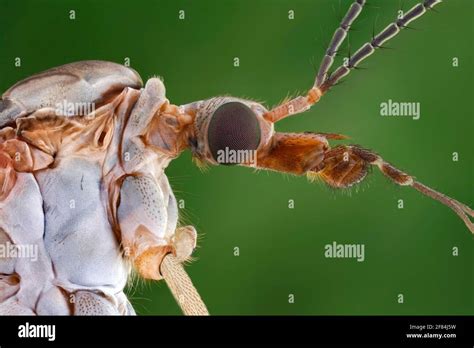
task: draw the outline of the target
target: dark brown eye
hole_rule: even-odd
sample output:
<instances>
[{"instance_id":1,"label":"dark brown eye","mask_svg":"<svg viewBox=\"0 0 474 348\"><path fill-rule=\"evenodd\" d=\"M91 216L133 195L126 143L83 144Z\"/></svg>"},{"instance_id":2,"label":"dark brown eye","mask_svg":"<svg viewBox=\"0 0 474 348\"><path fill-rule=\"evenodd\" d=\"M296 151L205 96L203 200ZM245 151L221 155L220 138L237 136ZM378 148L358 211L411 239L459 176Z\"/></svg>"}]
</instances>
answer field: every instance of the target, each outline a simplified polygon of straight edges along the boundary
<instances>
[{"instance_id":1,"label":"dark brown eye","mask_svg":"<svg viewBox=\"0 0 474 348\"><path fill-rule=\"evenodd\" d=\"M214 159L221 164L235 164L247 162L246 158L253 158L253 154L259 145L261 132L258 120L254 112L247 106L240 102L230 102L220 106L214 113L209 124L208 133L208 142L211 153Z\"/></svg>"}]
</instances>

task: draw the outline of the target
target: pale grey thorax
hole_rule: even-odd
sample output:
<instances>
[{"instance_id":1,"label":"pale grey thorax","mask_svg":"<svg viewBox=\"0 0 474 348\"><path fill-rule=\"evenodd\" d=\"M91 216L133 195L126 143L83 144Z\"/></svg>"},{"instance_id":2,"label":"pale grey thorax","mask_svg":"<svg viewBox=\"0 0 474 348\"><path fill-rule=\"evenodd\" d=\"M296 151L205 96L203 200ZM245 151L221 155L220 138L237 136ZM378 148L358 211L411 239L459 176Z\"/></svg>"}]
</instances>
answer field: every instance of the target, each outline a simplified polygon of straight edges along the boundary
<instances>
[{"instance_id":1,"label":"pale grey thorax","mask_svg":"<svg viewBox=\"0 0 474 348\"><path fill-rule=\"evenodd\" d=\"M14 189L0 204L0 245L14 244L33 244L38 252L36 261L18 257L0 258L0 314L135 314L123 291L131 270L130 258L138 259L145 250L162 247L166 251L172 243L178 220L178 210L175 198L164 171L171 159L169 155L155 150L151 151L141 142L140 137L166 101L164 87L160 80L152 79L140 90L141 81L133 71L111 63L90 62L70 66L39 75L36 81L29 80L12 88L4 95L3 106L8 106L0 112L0 123L8 124L17 119L28 117L30 121L18 123L27 131L53 116L64 130L58 145L44 136L40 138L28 137L28 144L40 146L55 157L47 167L17 175ZM67 115L48 115L51 108L40 95L47 95L49 105L59 100L78 100L103 103L102 97L107 91L118 86L123 90L109 102L100 106L90 118L77 119ZM86 69L97 69L96 75L84 81L81 74ZM76 78L63 78L61 72L72 72L76 73ZM52 89L58 81L65 84L60 90ZM20 113L12 116L19 104L24 106ZM38 86L46 90L41 94L35 93Z\"/></svg>"}]
</instances>

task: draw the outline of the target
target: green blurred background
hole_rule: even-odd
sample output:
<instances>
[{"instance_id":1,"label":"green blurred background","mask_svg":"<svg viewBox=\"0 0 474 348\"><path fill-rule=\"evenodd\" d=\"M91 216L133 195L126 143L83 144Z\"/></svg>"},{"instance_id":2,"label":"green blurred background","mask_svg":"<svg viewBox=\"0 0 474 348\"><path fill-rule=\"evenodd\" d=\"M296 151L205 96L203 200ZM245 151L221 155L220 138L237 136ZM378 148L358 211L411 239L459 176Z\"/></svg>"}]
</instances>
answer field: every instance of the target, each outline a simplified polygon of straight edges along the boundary
<instances>
[{"instance_id":1,"label":"green blurred background","mask_svg":"<svg viewBox=\"0 0 474 348\"><path fill-rule=\"evenodd\" d=\"M168 174L178 199L184 199L183 222L195 225L200 234L199 248L195 251L196 261L186 268L212 314L345 314L474 314L473 295L473 237L458 217L446 207L408 188L396 187L375 171L358 188L343 192L307 182L305 178L235 167L215 167L203 173L192 163L190 154L186 153L169 165ZM273 106L289 94L305 90L312 85L315 73L314 65L320 61L329 40L351 1L308 0L176 1L113 0L109 1L36 1L0 0L0 91L4 91L16 81L48 68L77 60L100 59L123 63L126 56L144 79L157 75L164 77L168 98L176 105L221 94L253 98ZM363 69L354 72L310 111L279 123L278 131L308 131L337 132L351 136L353 142L375 150L401 168L417 176L419 180L474 207L473 182L473 0L449 0L411 25L417 30L406 30L387 45L395 49L380 50L361 65ZM180 314L179 309L164 283L138 281L128 291L138 314ZM356 22L350 35L352 52L371 37L373 28L380 30L391 21L400 9L401 1L372 1ZM380 117L379 104L388 100L421 102L421 118L417 121L402 117ZM365 244L365 262L357 262L353 259L326 259L323 246L333 242ZM402 9L407 10L418 1L405 0ZM22 67L14 67L14 57L21 57ZM233 67L233 57L240 57L240 68ZM178 10L185 10L185 20L178 20ZM459 57L459 67L452 67L452 57ZM452 162L452 152L459 152L459 162ZM404 199L404 209L397 209L397 199ZM404 294L404 304L397 303L397 294ZM295 200L295 209L288 209L289 199ZM76 20L69 20L70 10L75 10ZM296 14L294 20L287 19L290 9ZM452 256L453 247L459 248L459 257ZM240 248L240 256L234 256L234 247ZM288 301L289 294L294 294L294 304ZM340 52L347 54L347 45Z\"/></svg>"}]
</instances>

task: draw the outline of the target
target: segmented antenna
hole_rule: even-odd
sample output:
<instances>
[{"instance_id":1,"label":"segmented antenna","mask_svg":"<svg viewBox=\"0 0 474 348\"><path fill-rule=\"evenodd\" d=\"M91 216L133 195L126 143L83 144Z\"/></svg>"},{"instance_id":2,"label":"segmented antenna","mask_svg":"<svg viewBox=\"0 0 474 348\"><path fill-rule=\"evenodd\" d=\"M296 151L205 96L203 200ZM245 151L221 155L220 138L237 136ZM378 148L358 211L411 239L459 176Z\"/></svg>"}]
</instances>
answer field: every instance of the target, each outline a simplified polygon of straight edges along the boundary
<instances>
[{"instance_id":1,"label":"segmented antenna","mask_svg":"<svg viewBox=\"0 0 474 348\"><path fill-rule=\"evenodd\" d=\"M341 79L347 75L360 63L374 53L375 50L394 37L411 22L422 16L426 11L431 9L436 5L442 2L441 0L427 0L414 6L402 17L390 24L371 40L365 44L348 59L347 64L339 66L323 83L321 78L326 75L332 63L332 58L328 53L323 60L315 83L315 87L319 87L323 93L338 82ZM339 38L338 34L339 28L336 32L329 48L327 52L332 53L331 46L338 47L342 41L335 40L336 36ZM351 10L354 5L358 8L362 9L360 2L356 1L351 7L346 17L353 20L350 23L357 17L358 13L350 17Z\"/></svg>"},{"instance_id":2,"label":"segmented antenna","mask_svg":"<svg viewBox=\"0 0 474 348\"><path fill-rule=\"evenodd\" d=\"M427 10L431 9L442 0L425 0L412 8L402 17L389 25L378 34L373 37L373 39L365 44L351 56L347 58L346 63L337 68L333 73L328 76L328 72L334 62L334 58L340 46L346 37L349 29L352 24L361 12L366 0L356 0L352 4L342 21L339 27L335 32L320 66L313 86L306 95L300 95L275 107L263 115L266 120L273 123L277 122L289 116L301 113L309 109L320 100L322 96L352 70L356 68L358 64L371 55L374 51L399 33L401 29L406 28L408 24L424 14Z\"/></svg>"},{"instance_id":3,"label":"segmented antenna","mask_svg":"<svg viewBox=\"0 0 474 348\"><path fill-rule=\"evenodd\" d=\"M335 32L329 45L326 51L326 53L322 61L316 78L315 85L316 87L320 87L327 79L327 73L333 64L335 56L340 46L346 37L349 30L352 24L362 11L362 9L365 3L365 0L358 0L353 3L343 19L340 24L339 28Z\"/></svg>"}]
</instances>

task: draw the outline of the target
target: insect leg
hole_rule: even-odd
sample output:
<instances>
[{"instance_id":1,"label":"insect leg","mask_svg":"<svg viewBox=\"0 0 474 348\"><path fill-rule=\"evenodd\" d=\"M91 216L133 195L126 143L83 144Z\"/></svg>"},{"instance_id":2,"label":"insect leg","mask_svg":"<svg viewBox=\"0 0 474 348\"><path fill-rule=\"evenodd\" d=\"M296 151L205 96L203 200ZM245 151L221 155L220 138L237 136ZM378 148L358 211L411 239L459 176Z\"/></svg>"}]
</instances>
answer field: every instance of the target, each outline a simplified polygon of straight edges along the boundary
<instances>
[{"instance_id":1,"label":"insect leg","mask_svg":"<svg viewBox=\"0 0 474 348\"><path fill-rule=\"evenodd\" d=\"M122 244L126 254L133 262L140 275L145 278L158 280L162 278L159 267L165 255L172 252L178 259L183 261L189 258L196 245L197 234L193 226L187 226L176 229L177 217L177 206L169 187L163 184L163 179L155 177L149 174L128 175L123 181L120 191L120 201L117 210L117 219L120 227Z\"/></svg>"},{"instance_id":2,"label":"insect leg","mask_svg":"<svg viewBox=\"0 0 474 348\"><path fill-rule=\"evenodd\" d=\"M176 198L169 183L169 181L166 175L162 175L158 179L159 184L164 196L165 202L167 201L167 225L165 235L165 239L170 240L174 249L175 255L179 261L184 261L189 260L192 253L196 246L197 238L197 230L192 226L185 226L177 228L179 217L179 212Z\"/></svg>"},{"instance_id":3,"label":"insect leg","mask_svg":"<svg viewBox=\"0 0 474 348\"><path fill-rule=\"evenodd\" d=\"M139 273L144 278L158 280L162 278L159 271L159 267L164 256L172 250L169 242L165 237L167 226L167 211L162 191L155 178L150 175L131 175L124 178L120 191L120 201L117 211L118 222L120 227L122 243L126 256L130 257Z\"/></svg>"}]
</instances>

